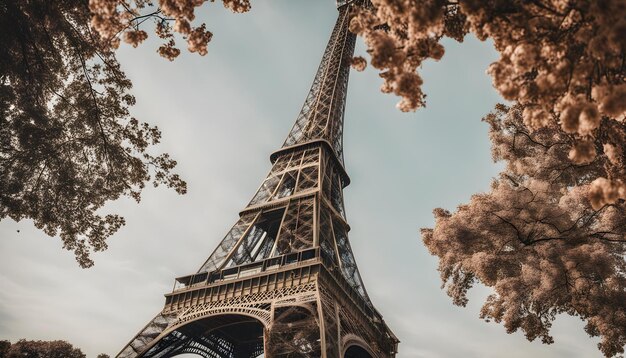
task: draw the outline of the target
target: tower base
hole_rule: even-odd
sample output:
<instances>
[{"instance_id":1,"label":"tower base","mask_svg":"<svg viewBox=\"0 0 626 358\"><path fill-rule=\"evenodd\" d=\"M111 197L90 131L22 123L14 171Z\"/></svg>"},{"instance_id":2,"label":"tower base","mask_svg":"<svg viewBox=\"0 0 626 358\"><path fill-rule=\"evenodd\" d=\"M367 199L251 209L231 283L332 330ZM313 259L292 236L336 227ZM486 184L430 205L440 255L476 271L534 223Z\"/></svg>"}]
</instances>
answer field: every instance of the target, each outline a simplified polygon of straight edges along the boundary
<instances>
[{"instance_id":1,"label":"tower base","mask_svg":"<svg viewBox=\"0 0 626 358\"><path fill-rule=\"evenodd\" d=\"M329 271L320 256L318 249L312 249L267 260L256 267L243 266L221 271L190 276L187 284L166 295L166 304L161 312L118 354L117 358L152 357L169 357L184 353L193 353L212 358L225 357L256 357L262 354L267 358L284 357L396 357L397 340L386 326L379 313L372 309L345 281L336 279L336 273Z\"/></svg>"}]
</instances>

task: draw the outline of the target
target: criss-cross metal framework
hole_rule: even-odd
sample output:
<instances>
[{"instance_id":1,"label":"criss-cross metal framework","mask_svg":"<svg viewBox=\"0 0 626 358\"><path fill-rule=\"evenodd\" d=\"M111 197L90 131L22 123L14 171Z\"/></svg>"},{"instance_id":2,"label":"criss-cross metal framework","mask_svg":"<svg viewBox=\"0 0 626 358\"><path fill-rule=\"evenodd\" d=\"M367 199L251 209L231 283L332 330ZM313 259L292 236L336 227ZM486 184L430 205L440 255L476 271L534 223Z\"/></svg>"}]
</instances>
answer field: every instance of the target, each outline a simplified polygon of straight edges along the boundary
<instances>
[{"instance_id":1,"label":"criss-cross metal framework","mask_svg":"<svg viewBox=\"0 0 626 358\"><path fill-rule=\"evenodd\" d=\"M351 58L354 52L355 36L348 29L353 7L363 6L361 2L338 1L339 15L310 91L292 129L282 147L271 155L272 169L235 224L197 273L177 278L173 291L167 295L164 309L138 333L116 357L121 358L144 357L170 357L184 353L193 353L209 358L283 357L395 357L398 341L370 301L360 276L348 238L349 225L346 221L342 189L350 183L344 168L342 138L344 112Z\"/></svg>"}]
</instances>

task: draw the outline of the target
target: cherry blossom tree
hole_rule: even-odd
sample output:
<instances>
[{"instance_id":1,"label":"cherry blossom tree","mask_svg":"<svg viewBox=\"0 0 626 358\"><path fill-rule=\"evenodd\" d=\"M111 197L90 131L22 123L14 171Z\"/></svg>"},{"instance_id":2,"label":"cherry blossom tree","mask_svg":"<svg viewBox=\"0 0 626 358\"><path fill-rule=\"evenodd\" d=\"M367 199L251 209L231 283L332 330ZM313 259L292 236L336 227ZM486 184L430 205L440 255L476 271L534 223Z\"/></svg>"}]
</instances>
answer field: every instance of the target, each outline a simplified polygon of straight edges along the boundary
<instances>
[{"instance_id":1,"label":"cherry blossom tree","mask_svg":"<svg viewBox=\"0 0 626 358\"><path fill-rule=\"evenodd\" d=\"M493 159L506 162L506 168L492 184L490 192L473 195L468 204L461 205L454 214L442 209L435 209L436 224L433 229L422 229L423 241L431 253L439 257L439 269L444 286L455 304L465 306L468 300L467 291L477 282L493 288L494 293L488 297L481 311L482 318L503 324L509 333L521 329L529 340L540 338L545 344L554 342L548 331L556 316L563 313L579 317L586 322L585 330L589 335L601 337L600 350L608 357L623 353L626 340L626 205L623 200L611 203L603 202L597 192L597 179L608 175L610 158L603 154L584 164L570 163L568 159L572 137L556 126L531 131L524 123L523 106L517 105L510 108L500 105L484 119L490 124ZM601 130L610 127L626 136L626 125L606 118L598 125Z\"/></svg>"},{"instance_id":2,"label":"cherry blossom tree","mask_svg":"<svg viewBox=\"0 0 626 358\"><path fill-rule=\"evenodd\" d=\"M117 48L122 40L136 47L148 37L148 32L141 26L148 20L152 20L155 24L154 31L158 37L162 39L163 43L158 49L159 55L173 61L180 53L180 49L176 47L175 33L179 34L186 41L188 51L203 55L207 55L207 46L213 36L204 23L194 26L192 24L196 18L195 9L204 4L207 0L158 0L158 6L148 0L89 0L89 7L92 12L91 24L112 48ZM224 0L223 5L235 12L247 12L250 8L249 0Z\"/></svg>"},{"instance_id":3,"label":"cherry blossom tree","mask_svg":"<svg viewBox=\"0 0 626 358\"><path fill-rule=\"evenodd\" d=\"M472 33L482 40L492 39L501 57L488 68L495 87L504 98L525 106L522 115L526 126L531 130L557 126L572 139L566 160L576 164L590 163L598 155L606 154L611 159L606 165L610 166L606 177L598 177L594 184L594 207L626 199L626 180L622 158L626 152L623 137L610 126L599 127L604 118L619 124L626 119L626 3L621 0L590 1L586 0L541 0L523 1L491 0L487 1L469 0L448 1L438 0L411 1L407 0L371 0L372 7L362 8L351 22L351 30L363 36L368 47L371 65L379 70L384 82L380 90L403 97L397 106L403 111L415 110L425 104L425 94L421 91L422 80L417 72L422 62L428 59L439 60L445 52L439 41L446 36L461 41L467 33Z\"/></svg>"}]
</instances>

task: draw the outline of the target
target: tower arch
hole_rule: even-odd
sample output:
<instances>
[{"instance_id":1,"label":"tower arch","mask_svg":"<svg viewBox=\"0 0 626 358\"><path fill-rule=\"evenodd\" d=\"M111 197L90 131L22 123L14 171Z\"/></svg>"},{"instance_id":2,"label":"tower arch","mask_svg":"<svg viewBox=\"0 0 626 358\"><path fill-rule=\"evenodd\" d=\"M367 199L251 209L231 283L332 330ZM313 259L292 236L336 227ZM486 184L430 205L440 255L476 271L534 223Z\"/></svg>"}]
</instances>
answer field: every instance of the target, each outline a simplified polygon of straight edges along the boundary
<instances>
[{"instance_id":1,"label":"tower arch","mask_svg":"<svg viewBox=\"0 0 626 358\"><path fill-rule=\"evenodd\" d=\"M208 358L236 357L249 358L255 358L264 353L264 339L266 328L263 322L253 315L245 313L223 313L207 315L173 326L162 333L145 351L142 357L173 357L183 354L193 354Z\"/></svg>"},{"instance_id":2,"label":"tower arch","mask_svg":"<svg viewBox=\"0 0 626 358\"><path fill-rule=\"evenodd\" d=\"M356 345L353 345L349 347L348 348L343 356L343 358L374 358L367 350L360 346Z\"/></svg>"},{"instance_id":3,"label":"tower arch","mask_svg":"<svg viewBox=\"0 0 626 358\"><path fill-rule=\"evenodd\" d=\"M360 337L356 335L352 334L347 334L342 340L342 351L341 358L375 358L379 356L373 352L373 351L367 342Z\"/></svg>"}]
</instances>

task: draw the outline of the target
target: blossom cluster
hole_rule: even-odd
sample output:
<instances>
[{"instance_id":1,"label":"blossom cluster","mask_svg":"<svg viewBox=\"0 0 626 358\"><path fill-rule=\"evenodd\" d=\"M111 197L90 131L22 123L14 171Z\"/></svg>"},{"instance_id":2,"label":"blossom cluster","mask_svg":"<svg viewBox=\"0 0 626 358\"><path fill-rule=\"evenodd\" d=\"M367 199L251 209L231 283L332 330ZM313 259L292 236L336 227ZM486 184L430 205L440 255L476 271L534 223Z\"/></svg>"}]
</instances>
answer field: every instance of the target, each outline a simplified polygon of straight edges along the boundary
<instances>
[{"instance_id":1,"label":"blossom cluster","mask_svg":"<svg viewBox=\"0 0 626 358\"><path fill-rule=\"evenodd\" d=\"M180 54L180 49L177 48L174 34L178 34L186 41L188 51L206 55L208 51L208 44L213 36L204 23L197 26L192 25L196 17L196 9L204 4L207 0L159 0L156 6L148 0L90 0L89 5L92 15L91 24L103 40L104 45L113 48L118 48L121 39L135 48L149 37L147 32L139 27L148 19L153 19L156 24L155 34L164 41L157 51L159 55L172 61ZM224 6L234 12L247 12L250 8L249 0L223 0Z\"/></svg>"},{"instance_id":2,"label":"blossom cluster","mask_svg":"<svg viewBox=\"0 0 626 358\"><path fill-rule=\"evenodd\" d=\"M619 0L608 0L600 2L581 0L488 1L464 0L453 2L438 0L413 1L409 0L371 0L371 6L360 9L352 20L350 30L364 37L371 58L370 62L383 79L382 91L403 97L397 106L404 111L413 111L425 105L421 79L417 72L422 62L427 59L439 60L445 52L439 41L446 36L461 41L466 34L471 32L481 40L492 39L500 56L499 60L491 64L487 71L493 79L494 86L505 99L524 105L523 116L524 124L533 130L549 127L558 127L570 137L570 152L567 159L578 166L590 162L598 155L611 156L606 184L615 187L626 181L622 158L626 153L624 139L610 122L624 122L626 116L626 2ZM622 194L608 196L609 200L626 199Z\"/></svg>"},{"instance_id":3,"label":"blossom cluster","mask_svg":"<svg viewBox=\"0 0 626 358\"><path fill-rule=\"evenodd\" d=\"M435 209L435 228L421 230L424 243L431 253L439 257L439 269L443 283L455 304L464 306L468 302L467 291L478 281L494 291L485 301L480 314L481 318L501 323L509 334L521 329L529 340L540 339L547 344L554 342L549 330L557 314L564 313L580 317L586 324L585 329L588 335L600 337L598 347L607 358L623 353L626 341L626 218L625 186L623 181L606 179L612 169L613 154L595 156L580 165L568 163L567 158L572 156L570 147L571 135L557 125L531 130L524 123L524 107L519 104L509 108L501 105L484 119L489 124L493 158L507 164L498 178L494 180L490 192L474 194L469 202L460 206L454 213L441 209ZM604 120L610 124L618 124L623 135L626 124ZM598 144L597 140L581 142L592 148ZM590 148L581 148L579 152L589 152ZM605 152L610 153L616 148L607 148Z\"/></svg>"}]
</instances>

